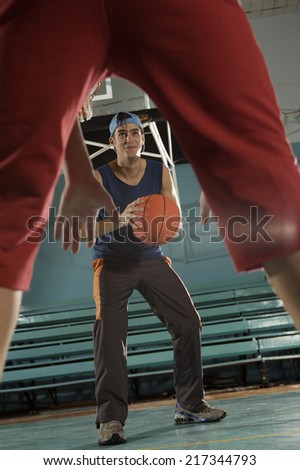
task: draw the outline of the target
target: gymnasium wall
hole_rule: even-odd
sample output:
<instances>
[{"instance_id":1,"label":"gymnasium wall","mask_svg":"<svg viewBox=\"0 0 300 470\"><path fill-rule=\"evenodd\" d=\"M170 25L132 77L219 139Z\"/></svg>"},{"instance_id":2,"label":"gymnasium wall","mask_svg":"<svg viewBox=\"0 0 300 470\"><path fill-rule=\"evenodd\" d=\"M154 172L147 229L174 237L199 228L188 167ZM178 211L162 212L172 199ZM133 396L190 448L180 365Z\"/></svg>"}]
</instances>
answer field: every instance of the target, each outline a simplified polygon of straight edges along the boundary
<instances>
[{"instance_id":1,"label":"gymnasium wall","mask_svg":"<svg viewBox=\"0 0 300 470\"><path fill-rule=\"evenodd\" d=\"M190 288L201 285L204 290L219 288L235 285L247 285L260 284L266 282L261 271L237 275L222 240L218 240L217 226L211 223L209 231L204 229L195 219L200 210L198 204L200 188L189 164L176 166L180 197L185 219L183 227L187 235L181 240L168 244L165 248L165 254L173 258L173 266ZM75 256L68 252L62 252L60 244L53 241L53 220L63 186L63 176L58 182L53 203L53 209L50 213L50 222L36 262L31 289L24 297L23 304L46 304L75 301L92 296L92 273L91 262L92 252L83 245L79 254ZM252 23L256 36L265 56L278 97L280 108L292 111L300 108L300 65L299 56L300 32L300 13L253 19ZM286 129L295 152L300 160L300 122L290 115L286 123ZM210 243L212 235L215 243ZM245 50L245 60L247 60L247 55Z\"/></svg>"}]
</instances>

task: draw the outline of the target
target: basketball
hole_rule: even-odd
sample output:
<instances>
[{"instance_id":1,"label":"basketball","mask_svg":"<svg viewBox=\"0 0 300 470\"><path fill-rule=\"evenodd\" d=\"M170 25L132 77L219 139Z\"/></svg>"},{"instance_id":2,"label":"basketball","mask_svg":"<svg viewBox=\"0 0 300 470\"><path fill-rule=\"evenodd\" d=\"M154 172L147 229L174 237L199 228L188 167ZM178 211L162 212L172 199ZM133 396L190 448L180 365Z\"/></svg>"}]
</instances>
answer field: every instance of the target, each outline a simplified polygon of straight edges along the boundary
<instances>
[{"instance_id":1,"label":"basketball","mask_svg":"<svg viewBox=\"0 0 300 470\"><path fill-rule=\"evenodd\" d=\"M145 201L140 205L143 207L143 211L141 215L141 226L133 229L135 235L138 239L147 244L151 244L162 245L172 240L176 236L179 231L181 218L179 209L173 200L161 194L152 194L141 198Z\"/></svg>"}]
</instances>

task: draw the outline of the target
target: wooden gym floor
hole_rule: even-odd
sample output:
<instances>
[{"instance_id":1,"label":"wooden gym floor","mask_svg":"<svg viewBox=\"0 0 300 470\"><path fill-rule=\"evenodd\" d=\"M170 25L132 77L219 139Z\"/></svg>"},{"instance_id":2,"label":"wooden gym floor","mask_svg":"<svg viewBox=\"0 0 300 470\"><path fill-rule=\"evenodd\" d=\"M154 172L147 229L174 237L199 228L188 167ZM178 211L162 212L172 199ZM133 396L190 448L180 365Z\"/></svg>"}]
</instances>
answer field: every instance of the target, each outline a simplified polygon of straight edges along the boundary
<instances>
[{"instance_id":1,"label":"wooden gym floor","mask_svg":"<svg viewBox=\"0 0 300 470\"><path fill-rule=\"evenodd\" d=\"M168 400L131 405L125 428L128 439L127 443L119 446L102 447L102 451L131 450L224 450L300 450L300 384L264 389L231 392L206 395L206 399L212 405L224 408L227 412L227 417L222 421L217 423L174 426L174 412L175 400ZM95 407L58 410L43 412L35 416L4 418L0 419L0 450L16 449L21 450L93 450L100 449L97 445L97 431L94 425Z\"/></svg>"}]
</instances>

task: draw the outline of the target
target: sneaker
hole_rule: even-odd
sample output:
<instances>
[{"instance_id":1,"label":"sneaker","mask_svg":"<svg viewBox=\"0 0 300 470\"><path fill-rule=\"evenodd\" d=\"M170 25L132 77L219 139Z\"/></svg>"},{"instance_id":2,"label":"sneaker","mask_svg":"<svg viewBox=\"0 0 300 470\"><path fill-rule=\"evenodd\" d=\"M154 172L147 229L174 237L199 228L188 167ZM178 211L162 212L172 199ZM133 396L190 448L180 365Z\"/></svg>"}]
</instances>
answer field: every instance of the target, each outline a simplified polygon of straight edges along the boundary
<instances>
[{"instance_id":1,"label":"sneaker","mask_svg":"<svg viewBox=\"0 0 300 470\"><path fill-rule=\"evenodd\" d=\"M213 422L218 421L226 417L226 411L215 408L210 407L206 401L202 400L201 408L198 412L194 412L188 411L184 409L177 403L175 410L175 424L203 423L208 422Z\"/></svg>"},{"instance_id":2,"label":"sneaker","mask_svg":"<svg viewBox=\"0 0 300 470\"><path fill-rule=\"evenodd\" d=\"M100 428L98 444L101 445L113 445L125 443L127 440L122 425L119 421L112 421L100 424Z\"/></svg>"}]
</instances>

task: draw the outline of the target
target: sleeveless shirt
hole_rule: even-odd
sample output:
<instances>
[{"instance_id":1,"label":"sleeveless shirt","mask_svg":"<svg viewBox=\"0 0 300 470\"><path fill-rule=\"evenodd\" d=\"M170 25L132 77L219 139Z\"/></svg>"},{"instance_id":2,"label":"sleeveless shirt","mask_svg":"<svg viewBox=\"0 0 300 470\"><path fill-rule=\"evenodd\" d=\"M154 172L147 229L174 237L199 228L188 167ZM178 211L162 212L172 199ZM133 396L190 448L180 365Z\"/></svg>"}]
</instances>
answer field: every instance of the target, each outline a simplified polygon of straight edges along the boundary
<instances>
[{"instance_id":1,"label":"sleeveless shirt","mask_svg":"<svg viewBox=\"0 0 300 470\"><path fill-rule=\"evenodd\" d=\"M140 197L152 194L160 194L162 186L162 178L163 166L161 162L150 160L146 160L146 166L144 175L138 184L134 186L126 184L116 176L108 164L97 168L102 178L104 187L108 191L120 213L122 213L128 204ZM134 234L131 226L127 225L112 232L97 238L93 251L93 259L113 257L126 258L135 261L158 259L164 256L161 248L157 245L148 245L140 241ZM98 215L98 220L105 220L105 211L101 209Z\"/></svg>"}]
</instances>

